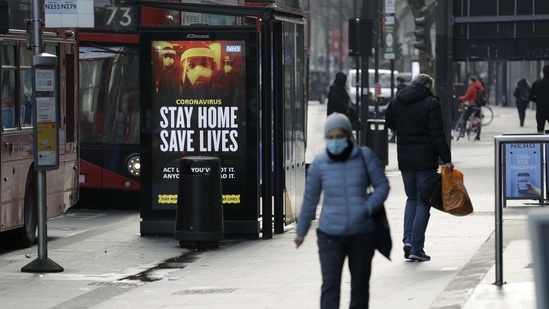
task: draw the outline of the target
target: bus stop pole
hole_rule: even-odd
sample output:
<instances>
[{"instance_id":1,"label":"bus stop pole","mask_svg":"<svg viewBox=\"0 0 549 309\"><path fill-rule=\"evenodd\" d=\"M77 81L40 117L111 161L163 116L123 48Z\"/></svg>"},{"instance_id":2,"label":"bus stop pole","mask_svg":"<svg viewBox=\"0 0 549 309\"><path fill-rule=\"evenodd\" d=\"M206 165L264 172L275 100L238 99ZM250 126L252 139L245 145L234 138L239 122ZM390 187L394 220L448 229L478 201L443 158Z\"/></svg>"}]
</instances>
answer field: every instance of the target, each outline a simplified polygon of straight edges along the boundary
<instances>
[{"instance_id":1,"label":"bus stop pole","mask_svg":"<svg viewBox=\"0 0 549 309\"><path fill-rule=\"evenodd\" d=\"M46 182L45 171L36 171L37 186L36 190L37 196L38 218L38 259L48 259L47 248L47 224L46 220L47 216L46 193Z\"/></svg>"},{"instance_id":2,"label":"bus stop pole","mask_svg":"<svg viewBox=\"0 0 549 309\"><path fill-rule=\"evenodd\" d=\"M38 210L38 258L21 268L22 272L42 273L43 272L62 272L64 269L56 263L47 257L47 207L46 202L47 198L46 193L46 171L44 170L35 170L36 176L36 206ZM31 21L33 28L33 43L34 55L40 54L42 42L41 31L42 26L40 0L33 0L32 7L33 17ZM36 117L37 110L36 101L36 76L33 76L33 83L32 101L34 106L33 110L35 123L37 126ZM33 75L35 75L35 65L33 62ZM34 141L37 138L35 132ZM36 169L37 162L34 162Z\"/></svg>"},{"instance_id":3,"label":"bus stop pole","mask_svg":"<svg viewBox=\"0 0 549 309\"><path fill-rule=\"evenodd\" d=\"M504 284L503 279L503 251L502 228L502 184L503 186L502 177L502 168L503 168L501 160L503 146L496 136L495 141L495 177L494 175L495 183L495 270L496 278L494 284L500 286Z\"/></svg>"}]
</instances>

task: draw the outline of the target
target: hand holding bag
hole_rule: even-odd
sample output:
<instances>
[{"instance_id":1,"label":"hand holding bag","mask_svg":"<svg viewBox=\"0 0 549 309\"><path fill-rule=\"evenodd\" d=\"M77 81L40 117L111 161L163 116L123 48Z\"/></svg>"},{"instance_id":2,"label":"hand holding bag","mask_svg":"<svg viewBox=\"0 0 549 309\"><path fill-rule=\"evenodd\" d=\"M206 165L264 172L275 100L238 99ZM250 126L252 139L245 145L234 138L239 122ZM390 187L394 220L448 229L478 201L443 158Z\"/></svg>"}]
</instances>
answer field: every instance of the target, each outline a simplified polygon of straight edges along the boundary
<instances>
[{"instance_id":1,"label":"hand holding bag","mask_svg":"<svg viewBox=\"0 0 549 309\"><path fill-rule=\"evenodd\" d=\"M441 170L442 192L442 202L443 210L446 212L456 216L463 216L471 214L473 211L473 207L470 198L463 182L463 174L459 170L455 168L451 171L448 167L442 167Z\"/></svg>"},{"instance_id":2,"label":"hand holding bag","mask_svg":"<svg viewBox=\"0 0 549 309\"><path fill-rule=\"evenodd\" d=\"M421 200L431 207L441 211L444 211L442 207L442 181L441 176L438 172L433 178L429 180L427 185L425 189L420 196Z\"/></svg>"}]
</instances>

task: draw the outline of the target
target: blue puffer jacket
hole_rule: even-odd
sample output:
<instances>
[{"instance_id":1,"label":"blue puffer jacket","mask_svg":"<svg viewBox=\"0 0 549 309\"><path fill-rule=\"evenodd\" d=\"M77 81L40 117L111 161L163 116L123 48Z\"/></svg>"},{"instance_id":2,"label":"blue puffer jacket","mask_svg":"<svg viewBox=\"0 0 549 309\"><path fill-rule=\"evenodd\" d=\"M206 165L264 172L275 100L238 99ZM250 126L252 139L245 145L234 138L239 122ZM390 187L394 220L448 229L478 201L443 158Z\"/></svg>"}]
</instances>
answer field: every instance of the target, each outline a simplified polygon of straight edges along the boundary
<instances>
[{"instance_id":1,"label":"blue puffer jacket","mask_svg":"<svg viewBox=\"0 0 549 309\"><path fill-rule=\"evenodd\" d=\"M303 203L297 225L297 235L302 237L306 235L316 214L316 209L323 190L323 203L319 223L319 230L330 235L352 235L366 233L374 229L372 215L381 209L389 191L389 182L385 175L383 165L372 151L366 147L361 147L353 142L353 149L348 159L344 161L334 161L325 152L316 156L309 168L308 173ZM367 188L371 185L374 191L368 196ZM369 177L367 173L365 162L368 166ZM361 155L360 150L364 155L364 161Z\"/></svg>"}]
</instances>

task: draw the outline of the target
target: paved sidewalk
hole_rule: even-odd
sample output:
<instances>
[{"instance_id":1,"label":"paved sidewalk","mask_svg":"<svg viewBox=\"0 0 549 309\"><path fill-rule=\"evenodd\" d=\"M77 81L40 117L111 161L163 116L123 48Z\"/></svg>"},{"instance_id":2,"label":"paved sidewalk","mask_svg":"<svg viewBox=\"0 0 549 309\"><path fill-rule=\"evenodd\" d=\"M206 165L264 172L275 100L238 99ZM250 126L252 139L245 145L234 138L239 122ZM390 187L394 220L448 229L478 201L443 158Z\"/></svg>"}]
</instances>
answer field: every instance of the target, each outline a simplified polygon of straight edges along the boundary
<instances>
[{"instance_id":1,"label":"paved sidewalk","mask_svg":"<svg viewBox=\"0 0 549 309\"><path fill-rule=\"evenodd\" d=\"M318 308L321 280L314 229L316 220L301 248L297 251L293 242L295 225L289 225L285 233L275 234L271 240L225 240L217 250L194 252L179 248L177 240L167 237L139 237L139 214L135 212L122 215L117 222L93 231L66 231L76 236L68 238L61 237L65 231L57 230L47 233L56 239L49 243L49 256L66 269L61 273L37 274L21 273L19 269L31 261L24 255L36 256L36 248L15 251L0 259L0 297L3 308L90 308L99 309L122 308L231 308ZM535 308L535 298L531 251L527 228L527 210L540 207L524 205L526 201L510 201L504 210L503 237L504 241L503 272L504 286L495 286L494 193L494 156L493 135L504 133L530 133L536 131L532 112L528 110L526 127L518 128L518 117L514 108L493 107L497 117L490 126L484 128L481 142L458 141L452 144L454 165L465 174L465 181L476 211L467 217L455 217L433 209L426 237L426 252L433 257L430 262L411 262L403 259L401 244L403 207L405 199L400 173L396 167L396 146L389 143L389 164L386 169L391 185L391 192L386 204L394 245L390 262L377 253L373 262L370 308L400 309L451 308L479 309L486 308ZM349 306L349 275L345 269L341 297L341 309ZM316 121L315 126L322 127L322 121Z\"/></svg>"}]
</instances>

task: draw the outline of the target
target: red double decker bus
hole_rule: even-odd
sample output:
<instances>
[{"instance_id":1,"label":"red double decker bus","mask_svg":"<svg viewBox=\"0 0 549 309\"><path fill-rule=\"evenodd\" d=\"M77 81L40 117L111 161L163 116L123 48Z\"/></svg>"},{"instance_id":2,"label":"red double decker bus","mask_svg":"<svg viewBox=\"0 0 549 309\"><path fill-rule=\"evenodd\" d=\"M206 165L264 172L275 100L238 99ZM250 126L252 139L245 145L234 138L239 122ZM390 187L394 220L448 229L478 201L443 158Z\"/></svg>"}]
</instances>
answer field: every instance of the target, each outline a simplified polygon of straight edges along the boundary
<instances>
[{"instance_id":1,"label":"red double decker bus","mask_svg":"<svg viewBox=\"0 0 549 309\"><path fill-rule=\"evenodd\" d=\"M78 34L79 46L80 84L80 131L81 143L80 174L79 181L82 189L138 190L140 186L139 125L139 66L138 33L142 13L146 15L165 15L164 11L154 10L141 12L140 8L134 4L111 4L111 2L95 1L95 27L91 30L82 29Z\"/></svg>"}]
</instances>

